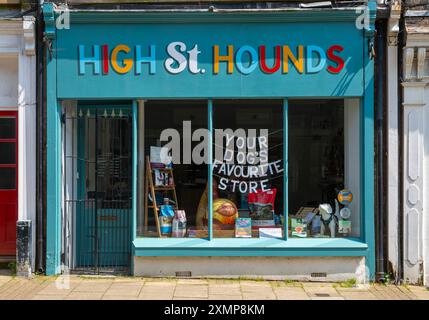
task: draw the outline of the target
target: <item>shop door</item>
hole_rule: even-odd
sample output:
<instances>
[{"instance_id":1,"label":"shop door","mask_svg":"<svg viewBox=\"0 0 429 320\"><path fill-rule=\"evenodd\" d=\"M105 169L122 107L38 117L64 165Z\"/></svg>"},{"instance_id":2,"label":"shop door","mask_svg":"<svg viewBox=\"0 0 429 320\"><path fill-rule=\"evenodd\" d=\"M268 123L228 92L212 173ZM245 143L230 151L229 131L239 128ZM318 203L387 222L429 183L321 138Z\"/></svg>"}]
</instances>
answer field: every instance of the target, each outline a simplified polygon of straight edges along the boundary
<instances>
[{"instance_id":1,"label":"shop door","mask_svg":"<svg viewBox=\"0 0 429 320\"><path fill-rule=\"evenodd\" d=\"M73 179L76 183L76 198L69 198L65 201L66 215L75 214L75 219L66 218L73 226L74 241L66 241L66 246L73 242L76 247L74 269L81 272L98 273L112 272L117 273L128 273L131 259L131 167L132 125L130 112L126 108L108 107L103 108L85 107L79 107L76 119L77 140L76 149L77 154L75 174Z\"/></svg>"},{"instance_id":2,"label":"shop door","mask_svg":"<svg viewBox=\"0 0 429 320\"><path fill-rule=\"evenodd\" d=\"M18 198L18 146L17 119L17 112L11 111L9 112L0 112L0 255L5 256L15 256L16 252L16 229Z\"/></svg>"}]
</instances>

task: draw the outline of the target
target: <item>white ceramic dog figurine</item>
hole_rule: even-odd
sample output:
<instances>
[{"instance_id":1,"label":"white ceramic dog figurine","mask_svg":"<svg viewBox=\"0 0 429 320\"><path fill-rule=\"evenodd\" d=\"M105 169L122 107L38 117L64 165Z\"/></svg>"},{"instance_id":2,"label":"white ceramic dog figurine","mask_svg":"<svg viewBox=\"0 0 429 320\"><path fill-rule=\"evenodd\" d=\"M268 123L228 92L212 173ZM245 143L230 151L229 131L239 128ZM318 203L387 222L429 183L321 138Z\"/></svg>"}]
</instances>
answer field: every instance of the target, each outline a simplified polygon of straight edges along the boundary
<instances>
[{"instance_id":1,"label":"white ceramic dog figurine","mask_svg":"<svg viewBox=\"0 0 429 320\"><path fill-rule=\"evenodd\" d=\"M330 237L334 238L336 233L336 228L338 219L336 215L336 213L334 213L330 204L324 203L326 204L320 204L319 207L319 215L320 213L322 223L321 224L321 235L324 235L327 228L330 232ZM336 211L337 213L339 209L339 205L337 201L336 200Z\"/></svg>"}]
</instances>

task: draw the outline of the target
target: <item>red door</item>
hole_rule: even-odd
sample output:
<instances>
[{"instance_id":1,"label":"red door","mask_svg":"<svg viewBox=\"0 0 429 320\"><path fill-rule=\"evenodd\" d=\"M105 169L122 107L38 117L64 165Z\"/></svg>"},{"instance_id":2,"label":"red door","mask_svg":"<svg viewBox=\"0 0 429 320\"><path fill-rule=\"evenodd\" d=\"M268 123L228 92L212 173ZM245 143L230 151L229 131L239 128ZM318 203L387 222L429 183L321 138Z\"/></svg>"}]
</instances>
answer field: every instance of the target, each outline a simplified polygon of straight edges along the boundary
<instances>
[{"instance_id":1,"label":"red door","mask_svg":"<svg viewBox=\"0 0 429 320\"><path fill-rule=\"evenodd\" d=\"M0 112L0 255L6 256L15 255L16 249L16 224L17 218L18 196L18 133L17 112L13 111Z\"/></svg>"}]
</instances>

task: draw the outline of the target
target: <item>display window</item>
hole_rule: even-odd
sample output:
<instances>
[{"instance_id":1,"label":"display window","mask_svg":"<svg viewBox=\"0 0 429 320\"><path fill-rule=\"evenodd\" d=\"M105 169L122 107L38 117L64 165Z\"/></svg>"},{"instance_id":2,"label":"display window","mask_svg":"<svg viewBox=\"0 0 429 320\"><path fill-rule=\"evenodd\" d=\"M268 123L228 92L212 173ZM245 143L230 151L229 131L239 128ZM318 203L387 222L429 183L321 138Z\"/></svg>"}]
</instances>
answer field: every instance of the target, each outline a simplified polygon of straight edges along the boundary
<instances>
[{"instance_id":1,"label":"display window","mask_svg":"<svg viewBox=\"0 0 429 320\"><path fill-rule=\"evenodd\" d=\"M211 100L148 100L138 105L138 165L137 236L163 238L272 238L286 240L290 238L359 238L361 234L360 191L360 99L328 99L290 100L286 106L283 99L215 99Z\"/></svg>"},{"instance_id":2,"label":"display window","mask_svg":"<svg viewBox=\"0 0 429 320\"><path fill-rule=\"evenodd\" d=\"M288 111L288 162L289 166L288 175L288 207L290 236L296 238L321 237L329 238L342 237L360 237L359 188L360 183L359 168L359 106L351 101L339 99L337 100L312 100L290 101Z\"/></svg>"},{"instance_id":3,"label":"display window","mask_svg":"<svg viewBox=\"0 0 429 320\"><path fill-rule=\"evenodd\" d=\"M212 205L213 209L213 237L235 237L246 238L271 237L284 238L284 210L283 203L284 195L283 178L284 172L283 151L283 100L258 100L213 100L213 123L214 139L213 148L214 152L212 173L213 191Z\"/></svg>"},{"instance_id":4,"label":"display window","mask_svg":"<svg viewBox=\"0 0 429 320\"><path fill-rule=\"evenodd\" d=\"M137 235L145 237L208 237L207 225L204 226L198 212L207 211L207 192L206 188L208 172L206 153L208 146L204 139L207 135L207 100L150 100L139 106L138 115L139 119L138 150L139 157L138 176L138 220Z\"/></svg>"}]
</instances>

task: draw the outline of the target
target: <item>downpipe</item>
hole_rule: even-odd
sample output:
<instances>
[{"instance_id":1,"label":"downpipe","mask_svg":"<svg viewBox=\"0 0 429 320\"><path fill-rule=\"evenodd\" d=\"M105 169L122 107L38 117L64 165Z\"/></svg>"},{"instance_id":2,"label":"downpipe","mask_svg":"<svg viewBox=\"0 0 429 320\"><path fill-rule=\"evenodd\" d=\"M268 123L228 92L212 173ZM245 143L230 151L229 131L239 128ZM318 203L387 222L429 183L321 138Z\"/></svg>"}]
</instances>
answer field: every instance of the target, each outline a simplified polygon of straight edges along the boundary
<instances>
[{"instance_id":1,"label":"downpipe","mask_svg":"<svg viewBox=\"0 0 429 320\"><path fill-rule=\"evenodd\" d=\"M43 273L45 269L44 250L44 199L43 184L44 170L43 156L44 144L43 134L44 132L44 113L43 109L44 103L44 68L43 27L44 29L43 15L41 7L43 0L37 5L36 30L36 44L37 48L36 59L37 77L36 86L37 120L37 174L37 213L36 236L36 272Z\"/></svg>"},{"instance_id":2,"label":"downpipe","mask_svg":"<svg viewBox=\"0 0 429 320\"><path fill-rule=\"evenodd\" d=\"M385 204L384 191L385 187L384 174L384 146L383 117L385 94L384 86L385 82L385 54L386 32L386 24L384 20L380 20L376 22L376 44L377 48L376 61L376 127L377 162L376 164L377 170L377 207L376 214L377 222L376 243L377 247L376 254L376 280L383 282L385 278L386 263L384 251L384 240L385 210Z\"/></svg>"}]
</instances>

